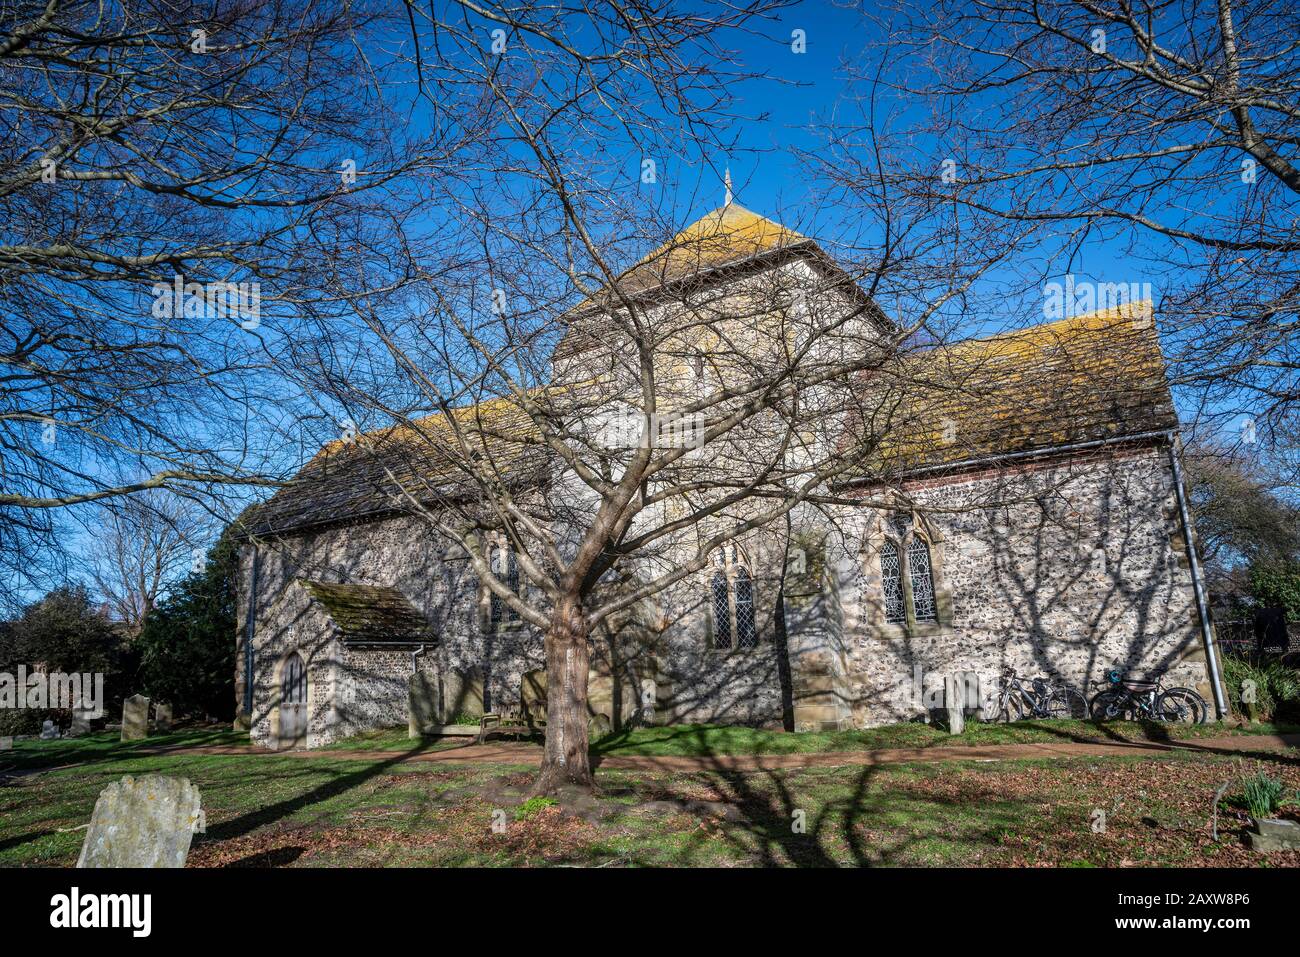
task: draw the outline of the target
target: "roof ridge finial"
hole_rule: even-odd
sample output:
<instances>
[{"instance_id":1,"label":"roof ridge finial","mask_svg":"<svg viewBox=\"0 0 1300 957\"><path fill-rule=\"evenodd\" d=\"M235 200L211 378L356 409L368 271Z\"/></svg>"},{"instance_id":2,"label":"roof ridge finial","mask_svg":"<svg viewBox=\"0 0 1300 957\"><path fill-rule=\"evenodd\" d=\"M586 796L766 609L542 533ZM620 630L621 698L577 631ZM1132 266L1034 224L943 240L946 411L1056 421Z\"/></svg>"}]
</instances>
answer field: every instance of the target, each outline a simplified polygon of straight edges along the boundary
<instances>
[{"instance_id":1,"label":"roof ridge finial","mask_svg":"<svg viewBox=\"0 0 1300 957\"><path fill-rule=\"evenodd\" d=\"M729 167L725 168L724 178L725 192L724 207L731 205L733 198L732 184Z\"/></svg>"}]
</instances>

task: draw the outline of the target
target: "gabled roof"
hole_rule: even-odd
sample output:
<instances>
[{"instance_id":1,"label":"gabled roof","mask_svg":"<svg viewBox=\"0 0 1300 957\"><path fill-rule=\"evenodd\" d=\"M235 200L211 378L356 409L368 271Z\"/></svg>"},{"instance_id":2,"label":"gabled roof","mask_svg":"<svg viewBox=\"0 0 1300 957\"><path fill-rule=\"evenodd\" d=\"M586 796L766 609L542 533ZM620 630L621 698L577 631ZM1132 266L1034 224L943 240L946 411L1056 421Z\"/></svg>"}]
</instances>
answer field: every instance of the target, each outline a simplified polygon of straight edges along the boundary
<instances>
[{"instance_id":1,"label":"gabled roof","mask_svg":"<svg viewBox=\"0 0 1300 957\"><path fill-rule=\"evenodd\" d=\"M866 377L843 440L845 453L863 457L855 480L871 482L919 470L959 469L985 458L1167 430L1178 427L1149 303L1139 303L916 353ZM529 416L512 397L495 399L326 445L289 484L247 516L246 528L254 534L274 534L342 521L379 518L407 507L407 493L424 502L472 499L482 493L462 454L449 454L450 443L459 432L477 456L494 463L497 479L514 488L539 485L547 480L554 462ZM865 294L809 239L732 202L704 216L622 275L620 287L650 295L671 285L707 280L756 263L766 269L769 255L795 251L818 262L865 300ZM560 348L581 349L584 341L609 343L597 315L570 323ZM877 321L888 321L872 306Z\"/></svg>"},{"instance_id":2,"label":"gabled roof","mask_svg":"<svg viewBox=\"0 0 1300 957\"><path fill-rule=\"evenodd\" d=\"M399 590L384 586L328 583L299 579L300 583L321 606L338 627L342 639L348 643L379 644L421 643L434 640L428 622Z\"/></svg>"},{"instance_id":3,"label":"gabled roof","mask_svg":"<svg viewBox=\"0 0 1300 957\"><path fill-rule=\"evenodd\" d=\"M679 232L666 243L644 257L618 277L618 286L626 294L633 295L748 260L760 254L800 245L812 245L812 241L798 233L733 202L708 213Z\"/></svg>"},{"instance_id":4,"label":"gabled roof","mask_svg":"<svg viewBox=\"0 0 1300 957\"><path fill-rule=\"evenodd\" d=\"M489 464L498 480L520 487L544 475L547 452L538 444L536 426L514 398L493 398L451 412L417 418L411 422L327 443L286 486L245 515L244 526L251 534L269 535L314 525L361 518L377 518L408 506L407 494L424 502L460 498L476 489L465 467L460 441L472 458Z\"/></svg>"},{"instance_id":5,"label":"gabled roof","mask_svg":"<svg viewBox=\"0 0 1300 957\"><path fill-rule=\"evenodd\" d=\"M889 321L845 271L811 239L732 201L702 216L618 276L611 287L569 309L562 318L569 324L555 352L557 357L609 343L610 319L600 313L621 308L624 299L650 300L691 291L707 283L734 278L744 271L762 271L791 256L802 257L828 278L828 282L849 297L860 301L872 321L889 326Z\"/></svg>"},{"instance_id":6,"label":"gabled roof","mask_svg":"<svg viewBox=\"0 0 1300 957\"><path fill-rule=\"evenodd\" d=\"M848 444L882 437L860 477L899 475L918 470L953 468L988 458L1167 431L1178 426L1149 302L1141 302L932 349L909 356L864 382L861 412Z\"/></svg>"}]
</instances>

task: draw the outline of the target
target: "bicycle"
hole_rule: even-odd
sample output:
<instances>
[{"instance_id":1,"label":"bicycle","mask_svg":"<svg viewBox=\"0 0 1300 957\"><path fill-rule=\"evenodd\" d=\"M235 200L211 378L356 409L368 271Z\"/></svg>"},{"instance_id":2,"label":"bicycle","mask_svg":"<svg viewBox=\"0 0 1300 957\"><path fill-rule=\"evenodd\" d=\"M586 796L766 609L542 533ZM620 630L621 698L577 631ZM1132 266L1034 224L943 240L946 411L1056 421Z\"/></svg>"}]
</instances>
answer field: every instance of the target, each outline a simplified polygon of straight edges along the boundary
<instances>
[{"instance_id":1,"label":"bicycle","mask_svg":"<svg viewBox=\"0 0 1300 957\"><path fill-rule=\"evenodd\" d=\"M1086 718L1089 714L1087 700L1081 692L1063 684L1057 685L1042 676L1026 680L1009 667L1002 670L1002 686L999 693L999 718L1006 722L1024 720L1030 718Z\"/></svg>"},{"instance_id":2,"label":"bicycle","mask_svg":"<svg viewBox=\"0 0 1300 957\"><path fill-rule=\"evenodd\" d=\"M1165 688L1160 679L1133 679L1117 670L1108 671L1105 679L1094 683L1104 687L1088 703L1089 713L1094 721L1123 720L1149 720L1167 722L1179 721L1195 724L1205 724L1208 714L1208 706L1204 699L1193 689L1183 687Z\"/></svg>"}]
</instances>

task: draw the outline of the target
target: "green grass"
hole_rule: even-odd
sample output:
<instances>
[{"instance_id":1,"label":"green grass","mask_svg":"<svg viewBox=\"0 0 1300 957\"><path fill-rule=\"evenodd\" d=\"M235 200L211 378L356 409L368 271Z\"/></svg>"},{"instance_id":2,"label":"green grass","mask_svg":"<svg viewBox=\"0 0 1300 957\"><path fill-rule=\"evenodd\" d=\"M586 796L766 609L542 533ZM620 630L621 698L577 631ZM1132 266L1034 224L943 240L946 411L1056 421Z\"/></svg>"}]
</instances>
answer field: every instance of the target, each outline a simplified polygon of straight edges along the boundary
<instances>
[{"instance_id":1,"label":"green grass","mask_svg":"<svg viewBox=\"0 0 1300 957\"><path fill-rule=\"evenodd\" d=\"M1300 768L1291 757L1230 756L1180 752L1138 757L844 767L749 773L598 771L600 819L580 821L546 802L527 802L534 770L494 765L448 767L402 760L402 752L375 760L267 755L150 754L99 737L55 744L65 760L74 747L86 760L71 767L39 762L14 775L11 753L0 758L10 775L0 781L0 866L69 865L75 861L98 792L125 774L159 773L189 778L199 790L208 825L190 852L194 866L251 864L281 866L540 866L561 864L631 866L1034 865L1082 866L1195 864L1296 866L1300 856L1261 859L1243 848L1237 835L1216 844L1209 837L1208 813L1218 782L1267 771L1293 791L1300 786ZM1088 814L1099 806L1110 814L1107 834L1091 833ZM1221 832L1246 826L1235 811L1220 812ZM736 809L735 820L711 817L696 805ZM191 735L171 735L149 743L197 741ZM491 827L504 810L505 833ZM229 742L220 734L196 739Z\"/></svg>"},{"instance_id":2,"label":"green grass","mask_svg":"<svg viewBox=\"0 0 1300 957\"><path fill-rule=\"evenodd\" d=\"M1252 734L1300 732L1298 726L1259 724L1240 728L1219 722L1196 726L1176 724L1147 724L1116 722L1102 725L1076 720L1038 720L1012 723L969 723L964 734L955 736L933 726L920 723L907 723L874 728L842 731L790 733L734 726L684 725L637 728L613 733L592 744L593 753L604 755L696 756L799 753L947 746L1063 742L1153 741Z\"/></svg>"},{"instance_id":3,"label":"green grass","mask_svg":"<svg viewBox=\"0 0 1300 957\"><path fill-rule=\"evenodd\" d=\"M48 742L33 738L14 741L12 749L0 752L0 770L11 768L19 770L69 763L85 764L91 762L125 758L142 751L205 746L251 746L247 732L238 732L223 728L203 727L153 735L139 741L121 742L119 732L99 732L76 738L63 738Z\"/></svg>"},{"instance_id":4,"label":"green grass","mask_svg":"<svg viewBox=\"0 0 1300 957\"><path fill-rule=\"evenodd\" d=\"M324 751L368 750L373 751L416 752L435 751L464 746L475 743L474 737L460 736L449 737L439 736L427 736L416 740L410 739L407 727L378 729L366 732L334 742L319 749Z\"/></svg>"}]
</instances>

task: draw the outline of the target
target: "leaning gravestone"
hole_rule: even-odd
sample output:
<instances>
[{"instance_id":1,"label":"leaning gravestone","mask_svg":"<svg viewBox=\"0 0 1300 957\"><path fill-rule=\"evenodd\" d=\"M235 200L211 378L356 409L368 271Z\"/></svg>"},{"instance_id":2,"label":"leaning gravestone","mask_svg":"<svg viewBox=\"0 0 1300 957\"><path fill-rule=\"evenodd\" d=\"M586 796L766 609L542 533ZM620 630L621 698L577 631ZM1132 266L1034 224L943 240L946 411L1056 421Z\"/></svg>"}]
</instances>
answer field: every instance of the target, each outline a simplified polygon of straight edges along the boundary
<instances>
[{"instance_id":1,"label":"leaning gravestone","mask_svg":"<svg viewBox=\"0 0 1300 957\"><path fill-rule=\"evenodd\" d=\"M194 832L203 820L199 792L187 779L148 775L138 778L128 775L104 789L97 800L77 864L77 868L117 868L121 867L174 868L184 867Z\"/></svg>"},{"instance_id":2,"label":"leaning gravestone","mask_svg":"<svg viewBox=\"0 0 1300 957\"><path fill-rule=\"evenodd\" d=\"M39 736L41 740L51 740L59 738L59 733L53 720L48 719L43 722L41 731Z\"/></svg>"},{"instance_id":3,"label":"leaning gravestone","mask_svg":"<svg viewBox=\"0 0 1300 957\"><path fill-rule=\"evenodd\" d=\"M957 676L948 675L944 680L944 696L948 719L949 733L956 735L962 734L964 730L964 688Z\"/></svg>"},{"instance_id":4,"label":"leaning gravestone","mask_svg":"<svg viewBox=\"0 0 1300 957\"><path fill-rule=\"evenodd\" d=\"M154 705L156 728L160 731L170 731L172 727L172 706L168 703L158 703Z\"/></svg>"},{"instance_id":5,"label":"leaning gravestone","mask_svg":"<svg viewBox=\"0 0 1300 957\"><path fill-rule=\"evenodd\" d=\"M134 695L124 700L121 733L121 741L145 739L148 735L148 720L150 699L141 695Z\"/></svg>"}]
</instances>

